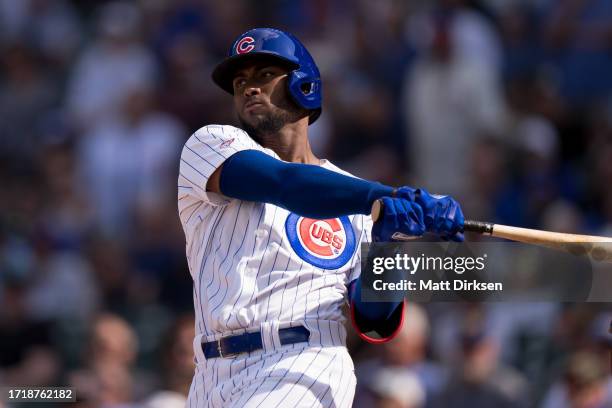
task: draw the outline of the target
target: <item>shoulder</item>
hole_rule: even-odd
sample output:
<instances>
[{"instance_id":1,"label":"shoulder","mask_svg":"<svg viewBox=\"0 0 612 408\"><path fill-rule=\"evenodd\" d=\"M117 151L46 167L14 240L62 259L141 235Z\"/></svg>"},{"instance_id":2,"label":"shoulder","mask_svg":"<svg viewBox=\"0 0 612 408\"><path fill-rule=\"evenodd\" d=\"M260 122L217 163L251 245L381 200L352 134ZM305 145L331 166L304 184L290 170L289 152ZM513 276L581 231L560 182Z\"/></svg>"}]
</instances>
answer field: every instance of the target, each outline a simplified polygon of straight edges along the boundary
<instances>
[{"instance_id":1,"label":"shoulder","mask_svg":"<svg viewBox=\"0 0 612 408\"><path fill-rule=\"evenodd\" d=\"M331 162L325 159L323 161L322 167L328 170L336 172L341 174L344 175L357 178L357 176L356 176L351 173L340 168Z\"/></svg>"},{"instance_id":2,"label":"shoulder","mask_svg":"<svg viewBox=\"0 0 612 408\"><path fill-rule=\"evenodd\" d=\"M264 148L256 142L242 129L229 125L210 124L202 127L192 134L186 142L184 146L183 151L199 152L200 155L205 153L226 158L239 151L246 150L258 150L276 158L279 158L272 150Z\"/></svg>"},{"instance_id":3,"label":"shoulder","mask_svg":"<svg viewBox=\"0 0 612 408\"><path fill-rule=\"evenodd\" d=\"M248 134L243 130L234 126L228 125L210 124L204 126L200 128L194 132L193 136L205 137L220 138L225 138L229 136L243 135L248 138Z\"/></svg>"},{"instance_id":4,"label":"shoulder","mask_svg":"<svg viewBox=\"0 0 612 408\"><path fill-rule=\"evenodd\" d=\"M229 150L234 150L239 146L249 146L255 142L241 129L228 125L220 125L212 124L201 127L191 135L185 143L185 149L198 149L202 148L216 151Z\"/></svg>"},{"instance_id":5,"label":"shoulder","mask_svg":"<svg viewBox=\"0 0 612 408\"><path fill-rule=\"evenodd\" d=\"M210 124L202 127L192 134L192 136L188 139L187 144L201 143L216 144L216 142L222 143L224 147L230 147L232 144L237 142L251 144L256 144L254 140L242 129L229 125Z\"/></svg>"}]
</instances>

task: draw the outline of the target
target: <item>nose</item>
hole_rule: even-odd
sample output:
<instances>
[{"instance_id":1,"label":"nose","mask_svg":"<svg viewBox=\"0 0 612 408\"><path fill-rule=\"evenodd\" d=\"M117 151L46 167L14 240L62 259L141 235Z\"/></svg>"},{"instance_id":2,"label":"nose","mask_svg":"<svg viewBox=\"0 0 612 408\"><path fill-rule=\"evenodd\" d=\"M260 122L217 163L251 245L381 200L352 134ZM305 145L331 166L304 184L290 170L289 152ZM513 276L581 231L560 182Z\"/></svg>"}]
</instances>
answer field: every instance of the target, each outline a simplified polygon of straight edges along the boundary
<instances>
[{"instance_id":1,"label":"nose","mask_svg":"<svg viewBox=\"0 0 612 408\"><path fill-rule=\"evenodd\" d=\"M261 93L261 89L257 86L251 83L246 85L244 91L244 96L247 97L251 97L257 95Z\"/></svg>"}]
</instances>

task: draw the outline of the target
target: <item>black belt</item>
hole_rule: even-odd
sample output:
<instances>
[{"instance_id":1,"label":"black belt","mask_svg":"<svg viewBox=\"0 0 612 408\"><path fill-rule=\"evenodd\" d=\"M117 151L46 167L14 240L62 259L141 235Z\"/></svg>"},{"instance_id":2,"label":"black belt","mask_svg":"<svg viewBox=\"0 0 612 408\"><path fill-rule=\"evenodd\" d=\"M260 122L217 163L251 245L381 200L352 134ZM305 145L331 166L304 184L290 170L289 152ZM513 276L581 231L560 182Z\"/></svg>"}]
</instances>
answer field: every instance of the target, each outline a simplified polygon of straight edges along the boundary
<instances>
[{"instance_id":1,"label":"black belt","mask_svg":"<svg viewBox=\"0 0 612 408\"><path fill-rule=\"evenodd\" d=\"M202 344L203 353L206 359L221 357L223 358L232 357L241 353L252 352L263 348L262 340L260 331L251 333L246 333L239 335L223 337L216 341L207 342ZM279 329L278 333L281 345L293 344L308 341L310 334L309 330L302 326Z\"/></svg>"}]
</instances>

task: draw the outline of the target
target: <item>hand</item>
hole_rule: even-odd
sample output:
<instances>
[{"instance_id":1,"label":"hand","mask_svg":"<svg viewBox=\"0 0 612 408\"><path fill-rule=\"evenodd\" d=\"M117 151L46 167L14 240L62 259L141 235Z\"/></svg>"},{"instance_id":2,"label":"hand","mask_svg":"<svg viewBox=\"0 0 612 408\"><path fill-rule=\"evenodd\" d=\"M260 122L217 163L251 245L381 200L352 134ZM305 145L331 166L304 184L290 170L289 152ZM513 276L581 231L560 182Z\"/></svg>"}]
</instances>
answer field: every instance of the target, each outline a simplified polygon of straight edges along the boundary
<instances>
[{"instance_id":1,"label":"hand","mask_svg":"<svg viewBox=\"0 0 612 408\"><path fill-rule=\"evenodd\" d=\"M427 231L440 235L444 239L448 239L459 242L464 240L463 232L464 222L464 216L458 202L450 196L431 195L425 189L414 189L410 187L401 187L396 192L396 197L405 199L417 203L422 207L424 214L424 220Z\"/></svg>"},{"instance_id":2,"label":"hand","mask_svg":"<svg viewBox=\"0 0 612 408\"><path fill-rule=\"evenodd\" d=\"M382 216L374 225L372 229L372 234L374 242L384 242L395 241L392 237L394 233L398 232L407 235L416 236L420 236L424 233L426 229L423 217L423 210L417 203L401 198L382 197L384 211Z\"/></svg>"}]
</instances>

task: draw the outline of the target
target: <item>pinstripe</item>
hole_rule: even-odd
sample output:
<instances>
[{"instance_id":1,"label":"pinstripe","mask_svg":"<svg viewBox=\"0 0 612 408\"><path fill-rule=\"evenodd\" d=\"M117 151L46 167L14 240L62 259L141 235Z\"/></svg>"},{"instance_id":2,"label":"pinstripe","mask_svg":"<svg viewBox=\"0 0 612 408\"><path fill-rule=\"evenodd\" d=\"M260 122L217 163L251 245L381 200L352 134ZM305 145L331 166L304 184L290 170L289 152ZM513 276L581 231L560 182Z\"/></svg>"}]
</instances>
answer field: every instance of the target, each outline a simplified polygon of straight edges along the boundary
<instances>
[{"instance_id":1,"label":"pinstripe","mask_svg":"<svg viewBox=\"0 0 612 408\"><path fill-rule=\"evenodd\" d=\"M201 155L199 154L188 146L186 145L185 144L185 148L192 152L195 155L201 159L206 163L213 168L213 171L218 167L216 166Z\"/></svg>"},{"instance_id":2,"label":"pinstripe","mask_svg":"<svg viewBox=\"0 0 612 408\"><path fill-rule=\"evenodd\" d=\"M273 285L273 289L268 299L266 314L264 321L268 321L268 317L269 311L270 302L274 294L274 290L276 287L276 286L280 280L279 278ZM288 257L287 266L286 264L285 271L289 270L288 269L288 267L291 261L291 259L292 258ZM271 275L269 275L269 278L270 278ZM269 282L269 280L268 279L268 284Z\"/></svg>"},{"instance_id":3,"label":"pinstripe","mask_svg":"<svg viewBox=\"0 0 612 408\"><path fill-rule=\"evenodd\" d=\"M199 184L194 182L188 178L182 173L179 173L179 176L184 178L186 180L190 182L193 186L198 187L198 189L205 192L205 188L201 187Z\"/></svg>"},{"instance_id":4,"label":"pinstripe","mask_svg":"<svg viewBox=\"0 0 612 408\"><path fill-rule=\"evenodd\" d=\"M265 364L269 364L272 362L268 360L264 360L264 356L265 355L261 354L256 357L258 359L252 363L246 371L246 378L251 380L247 383L250 384L258 380L257 376L262 369L263 369ZM284 356L288 351L279 354L278 362L274 363L273 369L277 367L275 366L281 361ZM234 395L238 394L241 390L241 388L235 388L230 394L230 401ZM250 375L249 372L250 369L256 369L254 377ZM245 359L245 366L247 365L247 361Z\"/></svg>"},{"instance_id":5,"label":"pinstripe","mask_svg":"<svg viewBox=\"0 0 612 408\"><path fill-rule=\"evenodd\" d=\"M307 366L303 369L301 374L299 378L297 380L297 384L302 379L314 361L316 361L317 357L318 357L322 350L320 349L319 349L314 357ZM279 402L276 406L277 407L278 407L290 392L293 387L294 387L296 383L293 383L293 385L285 395ZM277 386L281 383L284 378L286 378L287 374L285 374L277 383L273 389L272 389L268 395L268 397L271 393L271 392L275 390ZM290 372L290 370L298 359L297 357L292 363L291 367L286 371ZM265 400L265 397L264 400L262 400L258 406Z\"/></svg>"},{"instance_id":6,"label":"pinstripe","mask_svg":"<svg viewBox=\"0 0 612 408\"><path fill-rule=\"evenodd\" d=\"M268 230L268 238L265 246L264 247L264 251L261 257L257 272L255 278L255 290L251 293L251 297L249 300L249 304L252 300L254 295L257 290L257 286L256 282L262 269L263 262L269 246L270 241L272 234L272 230L275 221L278 208L277 206L274 206L274 212L270 226ZM255 255L253 250L252 256Z\"/></svg>"},{"instance_id":7,"label":"pinstripe","mask_svg":"<svg viewBox=\"0 0 612 408\"><path fill-rule=\"evenodd\" d=\"M208 177L203 173L192 165L192 164L188 162L182 158L180 160L184 163L188 165L191 168L197 173L201 175L206 181L209 177Z\"/></svg>"},{"instance_id":8,"label":"pinstripe","mask_svg":"<svg viewBox=\"0 0 612 408\"><path fill-rule=\"evenodd\" d=\"M223 159L227 159L227 156L225 156L218 151L218 150L213 148L207 143L202 141L197 135L198 134L194 134L195 138L200 142L208 147L210 150L211 151L222 157ZM210 132L209 133L210 135Z\"/></svg>"},{"instance_id":9,"label":"pinstripe","mask_svg":"<svg viewBox=\"0 0 612 408\"><path fill-rule=\"evenodd\" d=\"M339 338L336 340L333 335L331 325L332 327L331 321L329 321L329 328L330 338L333 344L340 344L341 342L341 338ZM340 324L336 325L334 326L340 326L338 325Z\"/></svg>"},{"instance_id":10,"label":"pinstripe","mask_svg":"<svg viewBox=\"0 0 612 408\"><path fill-rule=\"evenodd\" d=\"M309 387L304 391L304 393L297 402L298 403L302 400L307 393L312 387L316 382L321 375L326 371L333 362L337 356L338 355L334 355L326 366L313 381ZM329 389L331 387L328 387L328 391ZM279 403L280 404L276 406L278 406L281 404Z\"/></svg>"},{"instance_id":11,"label":"pinstripe","mask_svg":"<svg viewBox=\"0 0 612 408\"><path fill-rule=\"evenodd\" d=\"M282 376L277 382L272 389L268 391L268 393L259 403L255 408L259 407L272 393L278 386L287 376L287 374L291 372L291 370L295 364L299 359L297 356L293 361L290 366L286 371L285 375ZM319 349L316 354L315 356L308 365L302 372L301 378L303 377L305 373L312 364L316 359L319 354L320 354L321 350Z\"/></svg>"},{"instance_id":12,"label":"pinstripe","mask_svg":"<svg viewBox=\"0 0 612 408\"><path fill-rule=\"evenodd\" d=\"M219 383L219 363L221 360L217 358L218 359L213 359L213 375L215 386L214 385L214 390L217 391Z\"/></svg>"},{"instance_id":13,"label":"pinstripe","mask_svg":"<svg viewBox=\"0 0 612 408\"><path fill-rule=\"evenodd\" d=\"M200 202L198 205L189 216L185 222L186 224L189 223L190 220L192 216L196 213L198 209L202 206L203 202Z\"/></svg>"},{"instance_id":14,"label":"pinstripe","mask_svg":"<svg viewBox=\"0 0 612 408\"><path fill-rule=\"evenodd\" d=\"M220 398L225 402L225 398L223 396L223 390L227 384L227 382L228 381L224 382L219 391ZM231 361L229 365L229 377L227 378L232 378L232 366L235 362L236 361Z\"/></svg>"},{"instance_id":15,"label":"pinstripe","mask_svg":"<svg viewBox=\"0 0 612 408\"><path fill-rule=\"evenodd\" d=\"M290 322L292 322L294 321L294 317L295 307L298 302L297 301L298 297L297 296L297 291L298 293L300 282L301 276L298 272L298 281L296 285L296 294L294 299L291 314ZM300 267L300 271L301 273L302 266ZM311 278L311 285L313 280ZM307 299L307 295L306 293L306 297ZM282 302L281 300L281 304L282 306Z\"/></svg>"},{"instance_id":16,"label":"pinstripe","mask_svg":"<svg viewBox=\"0 0 612 408\"><path fill-rule=\"evenodd\" d=\"M269 378L270 378L275 369L279 362L283 359L286 354L293 350L294 349L292 349L279 354L278 359L270 370L269 374L265 376L260 378L260 386ZM244 406L246 402L248 402L258 390L257 386L248 398L239 406ZM257 380L258 375L261 370L257 370L257 371L253 377L254 381ZM234 390L237 394L240 390ZM240 401L244 396L237 400ZM263 369L264 364L262 364L262 369ZM234 393L232 393L233 397Z\"/></svg>"},{"instance_id":17,"label":"pinstripe","mask_svg":"<svg viewBox=\"0 0 612 408\"><path fill-rule=\"evenodd\" d=\"M308 297L312 292L312 288L314 280L315 279L311 279L310 284L310 286L308 292L306 293L305 300L304 304L305 302L304 316L306 316L307 315L308 307L309 302ZM293 319L293 313L292 315L292 321Z\"/></svg>"},{"instance_id":18,"label":"pinstripe","mask_svg":"<svg viewBox=\"0 0 612 408\"><path fill-rule=\"evenodd\" d=\"M194 288L196 288L196 296L198 300L198 304L200 311L198 318L198 320L201 320L204 327L204 335L207 336L208 334L208 330L206 325L203 307L204 302L201 301L202 285L202 279L204 268L206 261L201 261L201 264L197 279L198 284L196 286L194 278ZM207 246L201 245L204 250L202 256L208 252L212 243L212 239L205 245ZM217 213L217 217L213 223L215 230L221 215L225 209L224 208L221 212ZM204 233L201 239L204 239ZM213 231L214 234L214 228Z\"/></svg>"},{"instance_id":19,"label":"pinstripe","mask_svg":"<svg viewBox=\"0 0 612 408\"><path fill-rule=\"evenodd\" d=\"M339 407L343 407L344 406L344 402L351 387L349 386L345 386L347 387L342 387L344 390L344 392L341 399L339 404L338 405ZM350 376L347 383L350 385L352 382ZM354 394L354 390L353 388L353 392Z\"/></svg>"},{"instance_id":20,"label":"pinstripe","mask_svg":"<svg viewBox=\"0 0 612 408\"><path fill-rule=\"evenodd\" d=\"M184 212L186 210L192 207L193 207L198 204L203 204L203 202L201 201L195 201L194 203L189 205L185 207L179 212L179 216L183 216L182 215Z\"/></svg>"},{"instance_id":21,"label":"pinstripe","mask_svg":"<svg viewBox=\"0 0 612 408\"><path fill-rule=\"evenodd\" d=\"M283 310L284 295L286 292L287 283L286 280L281 293L280 310ZM301 271L301 266L300 269Z\"/></svg>"},{"instance_id":22,"label":"pinstripe","mask_svg":"<svg viewBox=\"0 0 612 408\"><path fill-rule=\"evenodd\" d=\"M214 260L213 263L213 271L221 273L221 266L224 264L228 257L230 252L235 231L238 218L240 217L240 213L242 206L243 201L241 201L235 217L233 226L232 230L228 244L228 249L225 256L217 268L214 265ZM208 302L211 303L214 298L219 292L221 288L221 280L219 277L219 286L214 294L209 297ZM213 283L212 279L210 283L207 287L207 291L209 286ZM226 283L227 288L227 277L225 277ZM219 250L218 248L215 252L215 255ZM216 308L212 310L210 312L211 314ZM221 246L221 241L219 247Z\"/></svg>"},{"instance_id":23,"label":"pinstripe","mask_svg":"<svg viewBox=\"0 0 612 408\"><path fill-rule=\"evenodd\" d=\"M277 249L276 254L274 260L272 264L271 271L274 270L274 267L276 263L277 258L281 248L284 241L284 237L281 237L281 241ZM267 285L271 284L270 283L270 280L272 275L271 273L268 274L268 278ZM292 258L288 257L288 261L285 271L287 270L289 263L291 259Z\"/></svg>"},{"instance_id":24,"label":"pinstripe","mask_svg":"<svg viewBox=\"0 0 612 408\"><path fill-rule=\"evenodd\" d=\"M286 281L282 291L281 294L280 310L284 310L283 303L284 305L284 296L287 290L286 290L288 282ZM299 277L304 265L304 264L303 260L300 264L300 268L297 274L298 276L298 286L299 284ZM298 287L296 284L296 299L297 297L297 293ZM295 297L294 299L294 306L295 304Z\"/></svg>"},{"instance_id":25,"label":"pinstripe","mask_svg":"<svg viewBox=\"0 0 612 408\"><path fill-rule=\"evenodd\" d=\"M344 360L342 357L340 360L340 380L339 378L338 383L339 387L336 390L336 392L332 394L332 398L335 402L336 399L336 395L340 392L340 390L345 387L342 387L343 384L342 381L344 377Z\"/></svg>"},{"instance_id":26,"label":"pinstripe","mask_svg":"<svg viewBox=\"0 0 612 408\"><path fill-rule=\"evenodd\" d=\"M265 207L265 205L260 205L261 209L258 222L256 227L255 228L256 232L261 222L261 220L264 213ZM244 287L244 285L240 285L240 291L233 305L234 309L235 308L242 295ZM255 253L255 249L257 241L257 238L255 234L253 241L253 248L251 254L251 258L253 258ZM231 316L232 315L228 315L228 318L226 319L226 323L228 322ZM238 324L242 327L243 327L238 320L236 316L236 320ZM245 267L248 268L248 265ZM248 225L247 223L247 227L248 229Z\"/></svg>"},{"instance_id":27,"label":"pinstripe","mask_svg":"<svg viewBox=\"0 0 612 408\"><path fill-rule=\"evenodd\" d=\"M202 266L204 267L208 261L208 259L213 258L213 267L209 269L212 269L212 273L210 277L211 278L206 287L206 291L212 284L217 270L214 266L214 262L217 257L209 256L204 262ZM213 254L216 255L221 247L222 243L221 239L219 239L216 247ZM219 234L219 238L222 237L225 230L226 223L223 223ZM216 227L212 232L211 239L211 247L215 237L216 231ZM222 212L220 219L221 220L224 214L227 207L225 207Z\"/></svg>"},{"instance_id":28,"label":"pinstripe","mask_svg":"<svg viewBox=\"0 0 612 408\"><path fill-rule=\"evenodd\" d=\"M329 370L329 376L328 374L327 384L330 384L330 386L326 387L325 391L322 395L318 396L314 399L313 404L310 406L315 406L318 402L323 406L331 406L331 401L330 403L326 403L326 398L327 394L331 391L331 384L333 384L332 377L332 370ZM337 382L341 383L341 380ZM330 395L331 397L331 392Z\"/></svg>"},{"instance_id":29,"label":"pinstripe","mask_svg":"<svg viewBox=\"0 0 612 408\"><path fill-rule=\"evenodd\" d=\"M205 261L201 261L201 266L198 275L198 283L199 293L197 290L196 293L199 299L200 317L204 325L204 333L207 337L208 331L206 326L204 313L203 308L203 302L201 301L202 287L202 278L205 267L207 260L203 260ZM227 207L224 207L221 211L217 212L217 216L214 220L211 234L209 239L205 246L203 242L200 248L204 248L204 252L202 254L202 258L209 251L213 241L216 230L223 215ZM203 240L206 234L202 234L202 238ZM195 280L194 285L195 287Z\"/></svg>"},{"instance_id":30,"label":"pinstripe","mask_svg":"<svg viewBox=\"0 0 612 408\"><path fill-rule=\"evenodd\" d=\"M205 381L206 377L206 374L204 370L200 370L202 375L200 376L203 390L203 396L205 399L208 393L207 390L207 381ZM208 366L208 362L206 361L205 360L203 364L205 368ZM201 405L200 404L200 401L198 398L197 406Z\"/></svg>"},{"instance_id":31,"label":"pinstripe","mask_svg":"<svg viewBox=\"0 0 612 408\"><path fill-rule=\"evenodd\" d=\"M236 258L236 254L240 251L244 243L244 240L242 240L240 246L237 248L232 257L232 260L224 275L224 279L226 283L225 289L226 289L222 299L211 311L211 313L218 309L218 307L222 305L226 297L229 290L229 283L227 277L230 272ZM219 271L226 260L230 251L231 245L235 231L236 222L239 217L240 208L239 208L234 225L230 239L228 251L224 260L219 266ZM211 296L210 301L212 301L218 293L218 291L213 295ZM250 221L250 217L247 221L247 225L245 229L248 229ZM242 202L239 204L242 205Z\"/></svg>"},{"instance_id":32,"label":"pinstripe","mask_svg":"<svg viewBox=\"0 0 612 408\"><path fill-rule=\"evenodd\" d=\"M318 294L317 311L316 310L317 317L317 321L316 319L317 324L317 328L320 334L321 330L320 331L319 316L319 310L321 303L321 290L317 290ZM320 346L322 346L322 340L320 336L319 338ZM325 279L325 275L323 275L324 277Z\"/></svg>"},{"instance_id":33,"label":"pinstripe","mask_svg":"<svg viewBox=\"0 0 612 408\"><path fill-rule=\"evenodd\" d=\"M331 328L331 321L328 320L327 323L329 331L330 339L332 339L332 343L333 341L333 336Z\"/></svg>"},{"instance_id":34,"label":"pinstripe","mask_svg":"<svg viewBox=\"0 0 612 408\"><path fill-rule=\"evenodd\" d=\"M344 360L342 357L340 360L341 367L340 365L340 377L337 383L339 386L336 391L336 395L343 387L341 386L343 385L342 381L344 372ZM333 392L331 396L332 400L335 400L335 396ZM330 383L331 385L331 381L330 379ZM330 388L328 388L328 392ZM315 405L313 402L313 406Z\"/></svg>"}]
</instances>

